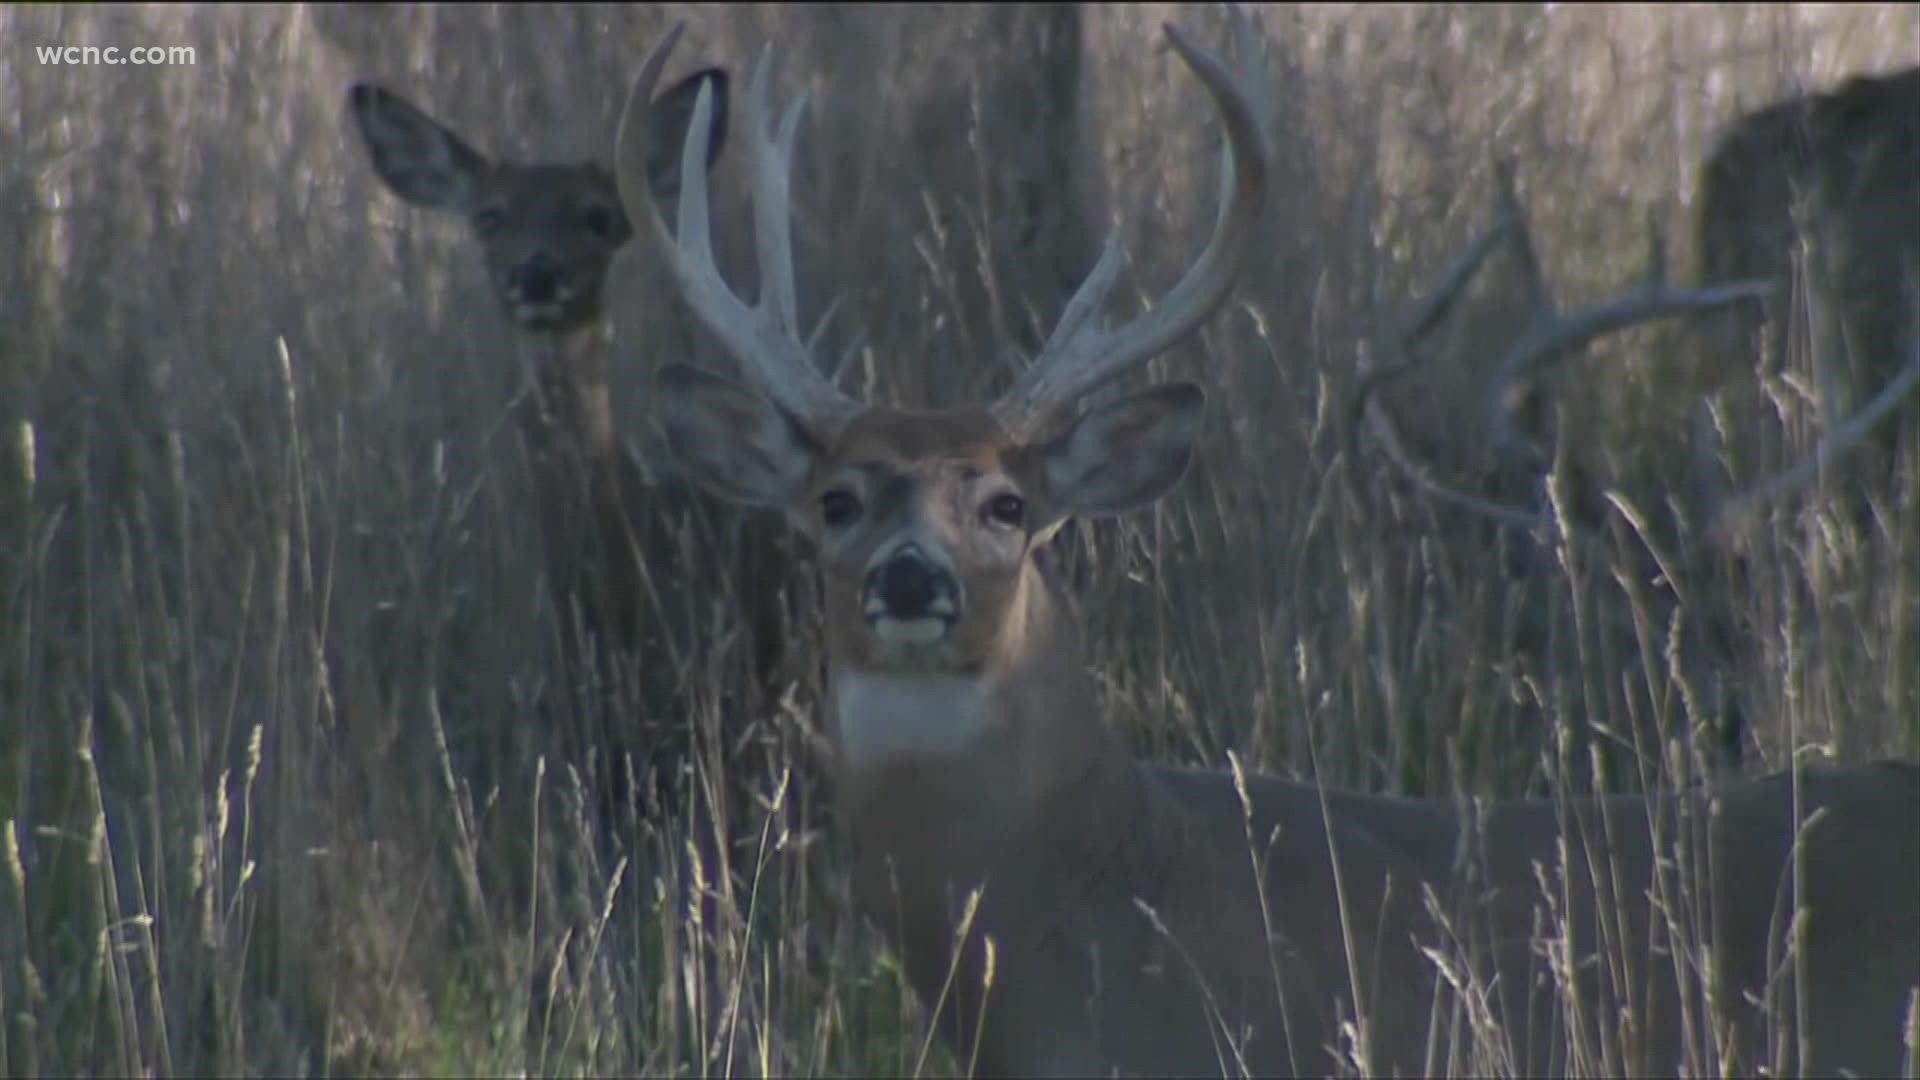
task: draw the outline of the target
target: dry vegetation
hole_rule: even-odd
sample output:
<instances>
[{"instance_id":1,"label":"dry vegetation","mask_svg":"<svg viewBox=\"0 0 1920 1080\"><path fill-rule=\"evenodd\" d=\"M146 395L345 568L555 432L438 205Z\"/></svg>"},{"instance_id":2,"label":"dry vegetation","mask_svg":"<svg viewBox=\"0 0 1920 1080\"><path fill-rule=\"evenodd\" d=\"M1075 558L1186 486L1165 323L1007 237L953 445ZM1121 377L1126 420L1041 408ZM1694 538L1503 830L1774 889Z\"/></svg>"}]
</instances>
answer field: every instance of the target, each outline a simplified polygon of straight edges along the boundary
<instances>
[{"instance_id":1,"label":"dry vegetation","mask_svg":"<svg viewBox=\"0 0 1920 1080\"><path fill-rule=\"evenodd\" d=\"M668 914L685 839L594 815L548 689L566 678L521 470L501 434L515 378L505 326L459 225L422 219L380 191L341 108L350 81L382 79L502 156L607 156L626 79L667 16L651 7L0 7L0 479L0 1063L8 1073L939 1072L898 972L848 916L813 743L813 626L797 623L793 691L724 753L762 808L726 876L745 918L679 928ZM1566 304L1618 290L1645 267L1647 214L1680 224L1710 140L1742 107L1920 61L1920 8L1507 7L1263 9L1279 152L1265 248L1227 311L1155 371L1200 373L1214 390L1203 453L1175 497L1123 524L1076 534L1082 600L1109 705L1143 755L1220 764L1232 748L1251 766L1372 791L1507 794L1685 784L1738 747L1742 772L1769 771L1807 753L1857 760L1920 754L1920 430L1909 418L1896 482L1859 517L1807 492L1766 509L1727 546L1707 548L1684 496L1704 381L1687 336L1671 326L1612 337L1552 373L1555 513L1581 518L1575 472L1592 495L1592 543L1533 547L1408 482L1349 416L1356 373L1411 302L1492 218L1494 155L1512 161L1545 274ZM779 43L783 87L814 90L795 181L796 245L806 311L841 303L824 341L877 395L910 404L984 398L1050 322L1111 216L1123 221L1137 291L1152 296L1195 249L1211 213L1217 137L1196 88L1156 46L1162 5L1103 8L688 8L681 63L723 63L742 76L763 41ZM1521 315L1511 260L1496 261L1411 375L1381 392L1416 452L1459 487L1487 474L1481 388ZM617 406L632 440L653 451L645 389L666 359L720 363L638 259L621 259L613 285L621 353ZM1731 470L1750 481L1808 452L1822 417L1789 355L1764 394L1728 392L1725 422L1763 449ZM193 44L193 67L63 67L35 63L36 44ZM717 173L723 215L745 206L732 158ZM722 266L745 267L746 228L721 229ZM714 731L715 684L687 718ZM1671 261L1692 265L1678 226Z\"/></svg>"}]
</instances>

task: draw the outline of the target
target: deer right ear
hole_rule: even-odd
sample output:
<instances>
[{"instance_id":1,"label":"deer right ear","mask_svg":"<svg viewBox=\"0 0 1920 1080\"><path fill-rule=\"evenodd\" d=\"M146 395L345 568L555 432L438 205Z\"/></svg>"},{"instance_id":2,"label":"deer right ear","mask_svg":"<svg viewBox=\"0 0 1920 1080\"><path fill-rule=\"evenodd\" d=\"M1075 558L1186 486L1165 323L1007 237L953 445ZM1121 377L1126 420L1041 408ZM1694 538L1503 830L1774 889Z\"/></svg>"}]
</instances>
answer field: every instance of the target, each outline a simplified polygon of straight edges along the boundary
<instances>
[{"instance_id":1,"label":"deer right ear","mask_svg":"<svg viewBox=\"0 0 1920 1080\"><path fill-rule=\"evenodd\" d=\"M721 68L708 68L695 73L658 95L650 105L650 136L652 143L647 152L647 173L650 187L657 198L670 198L678 194L681 175L681 160L701 87L711 88L710 118L706 141L707 166L710 171L723 149L727 126L729 78Z\"/></svg>"},{"instance_id":2,"label":"deer right ear","mask_svg":"<svg viewBox=\"0 0 1920 1080\"><path fill-rule=\"evenodd\" d=\"M400 198L424 208L466 213L475 209L483 183L492 166L488 159L403 98L375 84L356 84L348 92L348 107L369 150L377 176Z\"/></svg>"},{"instance_id":3,"label":"deer right ear","mask_svg":"<svg viewBox=\"0 0 1920 1080\"><path fill-rule=\"evenodd\" d=\"M670 448L691 479L726 499L763 508L786 509L800 502L819 449L795 421L758 393L724 378L681 364L668 364L657 377L659 417Z\"/></svg>"},{"instance_id":4,"label":"deer right ear","mask_svg":"<svg viewBox=\"0 0 1920 1080\"><path fill-rule=\"evenodd\" d=\"M1031 491L1042 499L1042 521L1053 524L1072 516L1100 517L1122 514L1150 504L1175 486L1188 466L1200 429L1206 395L1196 384L1172 382L1093 408L1050 442L1030 450Z\"/></svg>"}]
</instances>

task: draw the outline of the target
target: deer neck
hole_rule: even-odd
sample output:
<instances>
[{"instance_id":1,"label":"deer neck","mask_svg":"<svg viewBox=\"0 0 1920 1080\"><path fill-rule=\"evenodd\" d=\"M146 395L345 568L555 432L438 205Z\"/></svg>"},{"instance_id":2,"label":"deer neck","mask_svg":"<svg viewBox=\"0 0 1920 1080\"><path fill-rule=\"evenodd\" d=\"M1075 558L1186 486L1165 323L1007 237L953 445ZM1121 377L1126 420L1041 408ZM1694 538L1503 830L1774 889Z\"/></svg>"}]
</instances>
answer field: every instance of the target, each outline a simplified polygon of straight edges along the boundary
<instances>
[{"instance_id":1,"label":"deer neck","mask_svg":"<svg viewBox=\"0 0 1920 1080\"><path fill-rule=\"evenodd\" d=\"M620 451L613 418L611 399L612 327L603 317L566 331L523 331L517 336L523 372L529 373L529 393L523 396L530 409L528 416L543 451L550 453L563 444L590 467L617 463Z\"/></svg>"},{"instance_id":2,"label":"deer neck","mask_svg":"<svg viewBox=\"0 0 1920 1080\"><path fill-rule=\"evenodd\" d=\"M630 508L643 507L645 474L618 441L612 415L610 383L611 325L603 318L566 332L523 332L518 336L525 386L514 407L531 458L543 529L549 530L553 582L566 583L556 601L563 611L583 600L591 607L590 620L617 640L630 643L635 637L640 575Z\"/></svg>"},{"instance_id":3,"label":"deer neck","mask_svg":"<svg viewBox=\"0 0 1920 1080\"><path fill-rule=\"evenodd\" d=\"M1029 562L998 654L974 674L876 673L836 664L831 675L841 798L854 851L856 900L884 928L902 937L910 968L930 963L942 973L967 891L985 886L979 924L1008 948L1031 947L1118 855L1120 841L1147 810L1148 787L1124 744L1102 723L1076 631L1058 598Z\"/></svg>"}]
</instances>

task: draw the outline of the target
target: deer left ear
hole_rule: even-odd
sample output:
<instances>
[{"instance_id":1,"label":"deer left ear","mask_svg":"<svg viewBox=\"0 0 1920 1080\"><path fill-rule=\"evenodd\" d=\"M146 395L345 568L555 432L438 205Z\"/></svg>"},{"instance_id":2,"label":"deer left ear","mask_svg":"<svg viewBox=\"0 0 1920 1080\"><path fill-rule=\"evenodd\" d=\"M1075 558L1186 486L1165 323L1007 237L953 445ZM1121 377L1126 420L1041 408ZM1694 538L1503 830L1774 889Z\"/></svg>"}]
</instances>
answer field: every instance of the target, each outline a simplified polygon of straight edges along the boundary
<instances>
[{"instance_id":1,"label":"deer left ear","mask_svg":"<svg viewBox=\"0 0 1920 1080\"><path fill-rule=\"evenodd\" d=\"M362 83L349 88L348 107L370 152L377 176L399 197L423 208L466 213L474 209L486 178L494 166L490 160L411 103L378 85Z\"/></svg>"},{"instance_id":2,"label":"deer left ear","mask_svg":"<svg viewBox=\"0 0 1920 1080\"><path fill-rule=\"evenodd\" d=\"M656 390L661 424L672 452L691 479L724 498L752 506L779 509L789 508L804 499L806 481L819 451L797 423L758 393L724 378L681 364L668 364L657 375Z\"/></svg>"},{"instance_id":3,"label":"deer left ear","mask_svg":"<svg viewBox=\"0 0 1920 1080\"><path fill-rule=\"evenodd\" d=\"M1027 481L1030 492L1041 496L1044 523L1051 525L1072 516L1107 516L1125 513L1153 503L1176 485L1190 462L1204 411L1205 394L1199 386L1175 382L1111 402L1087 413L1049 442L1032 448Z\"/></svg>"}]
</instances>

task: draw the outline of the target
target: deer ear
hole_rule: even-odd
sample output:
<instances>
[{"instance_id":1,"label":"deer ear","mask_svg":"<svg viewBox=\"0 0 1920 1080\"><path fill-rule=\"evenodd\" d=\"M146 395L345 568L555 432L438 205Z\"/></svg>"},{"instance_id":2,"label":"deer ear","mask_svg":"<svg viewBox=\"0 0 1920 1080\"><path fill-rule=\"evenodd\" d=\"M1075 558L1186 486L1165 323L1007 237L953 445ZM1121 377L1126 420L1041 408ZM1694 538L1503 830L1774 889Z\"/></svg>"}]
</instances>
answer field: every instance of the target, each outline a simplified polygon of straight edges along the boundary
<instances>
[{"instance_id":1,"label":"deer ear","mask_svg":"<svg viewBox=\"0 0 1920 1080\"><path fill-rule=\"evenodd\" d=\"M376 174L398 197L424 208L466 213L475 209L492 162L406 100L375 84L355 84L348 92L348 107L369 150Z\"/></svg>"},{"instance_id":2,"label":"deer ear","mask_svg":"<svg viewBox=\"0 0 1920 1080\"><path fill-rule=\"evenodd\" d=\"M1043 524L1051 525L1072 516L1109 516L1128 512L1152 503L1174 487L1188 466L1201 424L1205 395L1198 385L1175 382L1110 402L1087 413L1051 441L1031 449L1025 480L1030 492L1039 494L1044 505Z\"/></svg>"},{"instance_id":3,"label":"deer ear","mask_svg":"<svg viewBox=\"0 0 1920 1080\"><path fill-rule=\"evenodd\" d=\"M726 72L719 68L708 68L697 72L659 94L650 105L650 136L653 144L647 149L647 173L650 186L657 198L670 198L678 193L681 161L702 86L709 88L711 96L710 117L706 139L707 167L711 168L721 154L726 136L729 80Z\"/></svg>"},{"instance_id":4,"label":"deer ear","mask_svg":"<svg viewBox=\"0 0 1920 1080\"><path fill-rule=\"evenodd\" d=\"M797 422L759 394L730 380L682 364L670 364L662 369L657 379L659 416L671 450L691 479L722 497L748 505L779 509L791 507L804 499L807 481L820 451Z\"/></svg>"}]
</instances>

